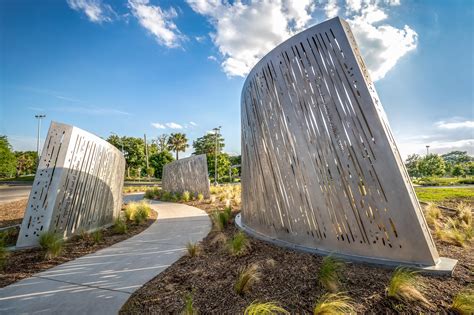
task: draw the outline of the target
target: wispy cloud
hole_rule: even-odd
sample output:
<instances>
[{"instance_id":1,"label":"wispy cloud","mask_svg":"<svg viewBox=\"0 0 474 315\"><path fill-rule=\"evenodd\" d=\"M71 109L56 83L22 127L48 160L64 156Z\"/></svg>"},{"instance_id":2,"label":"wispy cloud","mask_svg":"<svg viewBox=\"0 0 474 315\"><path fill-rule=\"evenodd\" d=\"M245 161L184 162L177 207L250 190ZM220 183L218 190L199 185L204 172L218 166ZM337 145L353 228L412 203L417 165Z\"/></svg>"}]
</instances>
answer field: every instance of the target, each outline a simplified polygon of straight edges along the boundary
<instances>
[{"instance_id":1,"label":"wispy cloud","mask_svg":"<svg viewBox=\"0 0 474 315\"><path fill-rule=\"evenodd\" d=\"M100 0L67 0L68 5L73 9L77 11L82 12L87 16L90 21L95 23L110 22L117 17L117 15L110 5L104 3Z\"/></svg>"},{"instance_id":2,"label":"wispy cloud","mask_svg":"<svg viewBox=\"0 0 474 315\"><path fill-rule=\"evenodd\" d=\"M183 129L183 126L174 122L169 122L165 124L168 128L173 129Z\"/></svg>"},{"instance_id":3,"label":"wispy cloud","mask_svg":"<svg viewBox=\"0 0 474 315\"><path fill-rule=\"evenodd\" d=\"M166 129L166 126L160 123L152 123L151 125L154 127L158 129Z\"/></svg>"},{"instance_id":4,"label":"wispy cloud","mask_svg":"<svg viewBox=\"0 0 474 315\"><path fill-rule=\"evenodd\" d=\"M71 102L82 102L82 101L77 99L63 96L59 95L54 96L59 99Z\"/></svg>"},{"instance_id":5,"label":"wispy cloud","mask_svg":"<svg viewBox=\"0 0 474 315\"><path fill-rule=\"evenodd\" d=\"M151 5L148 0L129 0L128 3L130 10L131 8L132 13L139 22L141 26L148 30L155 38L159 44L169 48L173 48L180 47L182 42L187 38L182 34L173 21L178 15L177 11L172 7L164 11L160 6Z\"/></svg>"},{"instance_id":6,"label":"wispy cloud","mask_svg":"<svg viewBox=\"0 0 474 315\"><path fill-rule=\"evenodd\" d=\"M215 56L211 55L207 57L207 59L212 61L217 62L217 58Z\"/></svg>"},{"instance_id":7,"label":"wispy cloud","mask_svg":"<svg viewBox=\"0 0 474 315\"><path fill-rule=\"evenodd\" d=\"M124 111L113 108L100 107L78 106L69 106L65 107L57 107L50 109L54 111L65 112L75 113L87 115L122 115L122 116L131 115L129 112Z\"/></svg>"},{"instance_id":8,"label":"wispy cloud","mask_svg":"<svg viewBox=\"0 0 474 315\"><path fill-rule=\"evenodd\" d=\"M206 36L195 36L195 40L200 43L202 43L206 40Z\"/></svg>"},{"instance_id":9,"label":"wispy cloud","mask_svg":"<svg viewBox=\"0 0 474 315\"><path fill-rule=\"evenodd\" d=\"M436 126L441 129L453 130L458 129L470 129L474 128L474 121L470 120L466 120L464 121L451 122L443 121L439 121L435 123Z\"/></svg>"},{"instance_id":10,"label":"wispy cloud","mask_svg":"<svg viewBox=\"0 0 474 315\"><path fill-rule=\"evenodd\" d=\"M195 123L196 122L191 121L190 120L189 124L195 127L198 125Z\"/></svg>"}]
</instances>

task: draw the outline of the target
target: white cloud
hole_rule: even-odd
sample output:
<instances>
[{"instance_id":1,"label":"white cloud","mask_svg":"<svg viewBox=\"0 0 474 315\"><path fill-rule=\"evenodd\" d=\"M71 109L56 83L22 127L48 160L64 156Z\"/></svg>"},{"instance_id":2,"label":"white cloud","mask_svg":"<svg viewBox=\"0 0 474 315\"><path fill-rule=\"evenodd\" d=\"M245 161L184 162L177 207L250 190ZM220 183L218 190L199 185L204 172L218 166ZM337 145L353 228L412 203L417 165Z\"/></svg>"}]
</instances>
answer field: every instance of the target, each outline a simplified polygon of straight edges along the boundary
<instances>
[{"instance_id":1,"label":"white cloud","mask_svg":"<svg viewBox=\"0 0 474 315\"><path fill-rule=\"evenodd\" d=\"M215 56L211 55L207 57L207 59L213 61L217 62L217 58Z\"/></svg>"},{"instance_id":2,"label":"white cloud","mask_svg":"<svg viewBox=\"0 0 474 315\"><path fill-rule=\"evenodd\" d=\"M189 124L195 127L198 125L195 123L196 122L191 121L190 120Z\"/></svg>"},{"instance_id":3,"label":"white cloud","mask_svg":"<svg viewBox=\"0 0 474 315\"><path fill-rule=\"evenodd\" d=\"M459 129L470 129L474 128L474 121L466 120L467 121L452 122L440 121L435 123L436 126L441 129L446 129L450 130Z\"/></svg>"},{"instance_id":4,"label":"white cloud","mask_svg":"<svg viewBox=\"0 0 474 315\"><path fill-rule=\"evenodd\" d=\"M171 129L183 129L183 126L174 122L168 122L170 123L165 123L166 127L170 128Z\"/></svg>"},{"instance_id":5,"label":"white cloud","mask_svg":"<svg viewBox=\"0 0 474 315\"><path fill-rule=\"evenodd\" d=\"M160 7L149 4L149 0L129 0L128 3L133 15L137 18L140 24L152 34L160 45L163 45L169 48L173 48L180 47L182 43L186 38L179 30L173 21L178 15L175 9L172 7L167 10L164 10Z\"/></svg>"},{"instance_id":6,"label":"white cloud","mask_svg":"<svg viewBox=\"0 0 474 315\"><path fill-rule=\"evenodd\" d=\"M204 36L195 36L195 40L200 43L203 43L206 39L206 37Z\"/></svg>"},{"instance_id":7,"label":"white cloud","mask_svg":"<svg viewBox=\"0 0 474 315\"><path fill-rule=\"evenodd\" d=\"M162 124L158 123L152 123L151 125L156 128L159 129L166 129L166 126Z\"/></svg>"},{"instance_id":8,"label":"white cloud","mask_svg":"<svg viewBox=\"0 0 474 315\"><path fill-rule=\"evenodd\" d=\"M224 0L186 0L192 9L196 12L207 17L215 29L211 36L214 44L218 49L223 59L221 66L224 72L230 76L245 76L256 63L268 52L280 43L296 33L310 26L316 22L315 14L318 9L324 13L327 18L340 14L350 23L364 58L373 80L378 80L382 78L395 66L399 59L417 47L418 34L407 24L400 28L383 22L388 19L391 7L401 4L399 0L372 1L364 0L325 0L321 1L309 0L294 1L286 0L257 0L228 2ZM341 12L342 5L346 11Z\"/></svg>"},{"instance_id":9,"label":"white cloud","mask_svg":"<svg viewBox=\"0 0 474 315\"><path fill-rule=\"evenodd\" d=\"M110 22L117 16L115 12L110 5L102 3L102 0L67 0L68 5L73 9L77 11L83 11L89 19L90 21L95 23Z\"/></svg>"}]
</instances>

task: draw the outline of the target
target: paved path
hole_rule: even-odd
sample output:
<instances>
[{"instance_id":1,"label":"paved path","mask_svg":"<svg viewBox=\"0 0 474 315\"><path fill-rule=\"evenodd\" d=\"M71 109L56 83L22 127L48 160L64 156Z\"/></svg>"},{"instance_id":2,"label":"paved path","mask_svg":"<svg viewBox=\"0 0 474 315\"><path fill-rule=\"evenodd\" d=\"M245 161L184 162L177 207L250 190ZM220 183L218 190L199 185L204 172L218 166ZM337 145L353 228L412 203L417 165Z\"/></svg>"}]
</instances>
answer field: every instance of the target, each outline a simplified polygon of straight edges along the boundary
<instances>
[{"instance_id":1,"label":"paved path","mask_svg":"<svg viewBox=\"0 0 474 315\"><path fill-rule=\"evenodd\" d=\"M14 201L23 199L28 198L29 195L31 190L31 186L24 185L22 186L0 186L0 204L2 203L6 203Z\"/></svg>"},{"instance_id":2,"label":"paved path","mask_svg":"<svg viewBox=\"0 0 474 315\"><path fill-rule=\"evenodd\" d=\"M182 204L153 202L152 207L158 211L158 219L145 231L129 239L92 254L87 255L37 274L30 278L15 283L0 290L0 314L102 314L116 314L132 293L165 269L186 253L185 246L188 241L195 242L200 240L207 235L211 227L210 219L205 212L199 209Z\"/></svg>"}]
</instances>

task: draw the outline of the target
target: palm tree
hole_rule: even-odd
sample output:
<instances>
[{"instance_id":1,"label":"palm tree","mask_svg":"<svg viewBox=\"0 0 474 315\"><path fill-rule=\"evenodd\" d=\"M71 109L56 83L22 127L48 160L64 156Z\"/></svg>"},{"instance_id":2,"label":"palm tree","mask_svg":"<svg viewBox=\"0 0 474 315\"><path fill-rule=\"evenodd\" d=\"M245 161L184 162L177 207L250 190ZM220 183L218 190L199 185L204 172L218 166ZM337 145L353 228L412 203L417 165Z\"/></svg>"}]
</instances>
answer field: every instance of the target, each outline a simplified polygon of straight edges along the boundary
<instances>
[{"instance_id":1,"label":"palm tree","mask_svg":"<svg viewBox=\"0 0 474 315\"><path fill-rule=\"evenodd\" d=\"M178 160L178 153L179 151L184 152L187 147L189 147L188 140L185 134L183 133L173 133L169 136L168 141L169 149L176 152L176 160Z\"/></svg>"}]
</instances>

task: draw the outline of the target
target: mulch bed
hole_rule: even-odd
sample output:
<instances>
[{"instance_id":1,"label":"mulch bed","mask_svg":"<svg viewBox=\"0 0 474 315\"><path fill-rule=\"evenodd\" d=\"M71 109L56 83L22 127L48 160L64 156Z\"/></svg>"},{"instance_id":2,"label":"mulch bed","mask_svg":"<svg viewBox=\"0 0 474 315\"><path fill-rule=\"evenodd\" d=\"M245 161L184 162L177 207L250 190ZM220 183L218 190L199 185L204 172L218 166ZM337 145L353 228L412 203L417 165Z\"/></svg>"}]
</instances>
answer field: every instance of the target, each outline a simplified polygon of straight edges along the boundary
<instances>
[{"instance_id":1,"label":"mulch bed","mask_svg":"<svg viewBox=\"0 0 474 315\"><path fill-rule=\"evenodd\" d=\"M230 256L222 244L216 241L219 232L211 232L201 243L202 248L200 256L194 257L184 256L163 272L133 294L121 310L120 314L156 314L179 313L183 310L185 295L192 292L194 305L201 314L242 314L245 307L255 300L264 301L275 301L292 313L312 313L312 308L315 302L325 291L318 283L317 274L323 257L288 250L251 238L251 249L246 255L239 257ZM420 279L426 284L425 296L436 308L426 309L419 305L404 305L385 296L385 289L389 282L393 270L356 263L347 263L342 275L342 291L346 291L349 296L355 300L357 313L407 313L448 312L453 296L473 281L474 261L474 247L462 248L443 243L437 242L439 255L459 259L453 277L446 276L420 275ZM240 268L258 263L261 274L261 281L254 286L251 292L241 296L234 292L234 284ZM239 230L231 223L223 232L228 239ZM199 207L205 207L207 211L215 209L216 205L194 202Z\"/></svg>"},{"instance_id":2,"label":"mulch bed","mask_svg":"<svg viewBox=\"0 0 474 315\"><path fill-rule=\"evenodd\" d=\"M21 250L10 253L7 263L0 275L0 287L4 287L19 280L29 277L35 273L43 271L55 266L97 251L129 238L143 231L151 225L157 219L157 213L153 210L148 220L141 225L137 225L132 223L128 223L128 232L125 234L114 234L113 227L103 230L103 240L97 244L93 244L92 240L83 239L79 237L74 237L65 242L63 251L59 257L49 260L44 260L44 252L39 248Z\"/></svg>"},{"instance_id":3,"label":"mulch bed","mask_svg":"<svg viewBox=\"0 0 474 315\"><path fill-rule=\"evenodd\" d=\"M28 198L20 200L1 204L0 205L0 228L14 225L21 224L27 204Z\"/></svg>"}]
</instances>

